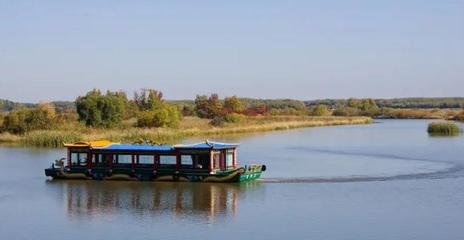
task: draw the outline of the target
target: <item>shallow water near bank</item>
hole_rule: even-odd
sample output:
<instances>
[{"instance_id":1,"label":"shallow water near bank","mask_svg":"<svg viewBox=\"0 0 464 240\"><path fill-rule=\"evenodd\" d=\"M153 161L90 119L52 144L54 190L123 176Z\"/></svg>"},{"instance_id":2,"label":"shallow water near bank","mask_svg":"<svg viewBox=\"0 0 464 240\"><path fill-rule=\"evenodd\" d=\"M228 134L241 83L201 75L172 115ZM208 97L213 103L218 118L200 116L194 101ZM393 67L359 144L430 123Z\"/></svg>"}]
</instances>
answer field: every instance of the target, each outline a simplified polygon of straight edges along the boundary
<instances>
[{"instance_id":1,"label":"shallow water near bank","mask_svg":"<svg viewBox=\"0 0 464 240\"><path fill-rule=\"evenodd\" d=\"M462 239L464 215L464 139L462 135L451 137L430 137L426 131L428 120L382 120L375 124L298 129L216 139L220 141L240 142L239 157L241 164L264 163L269 168L263 175L263 180L244 184L172 183L81 181L50 181L43 176L43 168L48 167L53 160L64 154L62 149L36 149L12 147L0 147L0 211L0 239L80 239L84 238L139 239L153 238L160 239L198 238L209 239L235 239L239 237L262 239L307 238L312 239ZM194 142L200 139L189 139L184 142Z\"/></svg>"}]
</instances>

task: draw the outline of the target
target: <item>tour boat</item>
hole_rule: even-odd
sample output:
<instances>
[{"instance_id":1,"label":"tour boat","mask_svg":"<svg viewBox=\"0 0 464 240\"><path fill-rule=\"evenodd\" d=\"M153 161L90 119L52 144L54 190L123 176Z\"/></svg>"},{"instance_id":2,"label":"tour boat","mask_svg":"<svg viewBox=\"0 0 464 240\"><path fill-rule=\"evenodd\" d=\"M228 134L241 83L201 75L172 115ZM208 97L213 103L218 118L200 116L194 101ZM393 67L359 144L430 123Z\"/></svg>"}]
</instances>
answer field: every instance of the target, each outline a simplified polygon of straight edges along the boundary
<instances>
[{"instance_id":1,"label":"tour boat","mask_svg":"<svg viewBox=\"0 0 464 240\"><path fill-rule=\"evenodd\" d=\"M254 180L260 178L262 172L266 170L266 166L253 164L237 168L237 148L239 144L224 143L207 141L201 143L186 145L153 145L123 144L102 140L103 141L78 142L64 145L67 149L67 157L56 161L50 168L45 169L45 175L57 179L122 180L157 181L179 181L202 182L240 182Z\"/></svg>"}]
</instances>

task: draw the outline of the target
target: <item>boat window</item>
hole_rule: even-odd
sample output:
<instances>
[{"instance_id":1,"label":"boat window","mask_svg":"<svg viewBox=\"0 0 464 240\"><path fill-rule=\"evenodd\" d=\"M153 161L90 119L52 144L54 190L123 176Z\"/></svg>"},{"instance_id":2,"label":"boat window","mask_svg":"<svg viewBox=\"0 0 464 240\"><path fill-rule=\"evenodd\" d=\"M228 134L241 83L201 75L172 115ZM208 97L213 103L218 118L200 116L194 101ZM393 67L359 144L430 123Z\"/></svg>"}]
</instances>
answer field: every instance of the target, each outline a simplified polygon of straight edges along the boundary
<instances>
[{"instance_id":1,"label":"boat window","mask_svg":"<svg viewBox=\"0 0 464 240\"><path fill-rule=\"evenodd\" d=\"M233 166L234 152L232 151L228 151L226 155L226 166L228 167Z\"/></svg>"},{"instance_id":2,"label":"boat window","mask_svg":"<svg viewBox=\"0 0 464 240\"><path fill-rule=\"evenodd\" d=\"M93 154L92 157L92 163L97 163L102 162L100 161L104 158L102 158L102 154Z\"/></svg>"},{"instance_id":3,"label":"boat window","mask_svg":"<svg viewBox=\"0 0 464 240\"><path fill-rule=\"evenodd\" d=\"M78 155L79 161L78 159L79 165L84 166L88 165L87 164L87 157L88 157L87 153L79 153L79 157Z\"/></svg>"},{"instance_id":4,"label":"boat window","mask_svg":"<svg viewBox=\"0 0 464 240\"><path fill-rule=\"evenodd\" d=\"M118 154L116 159L117 159L116 165L117 164L132 164L132 155L128 155Z\"/></svg>"},{"instance_id":5,"label":"boat window","mask_svg":"<svg viewBox=\"0 0 464 240\"><path fill-rule=\"evenodd\" d=\"M71 164L73 165L77 165L78 163L78 153L71 153Z\"/></svg>"},{"instance_id":6,"label":"boat window","mask_svg":"<svg viewBox=\"0 0 464 240\"><path fill-rule=\"evenodd\" d=\"M176 165L176 156L174 155L160 155L159 160L160 161L160 165Z\"/></svg>"},{"instance_id":7,"label":"boat window","mask_svg":"<svg viewBox=\"0 0 464 240\"><path fill-rule=\"evenodd\" d=\"M181 163L182 167L192 167L193 165L193 160L191 155L181 155Z\"/></svg>"},{"instance_id":8,"label":"boat window","mask_svg":"<svg viewBox=\"0 0 464 240\"><path fill-rule=\"evenodd\" d=\"M152 155L138 155L138 164L154 164L154 156Z\"/></svg>"}]
</instances>

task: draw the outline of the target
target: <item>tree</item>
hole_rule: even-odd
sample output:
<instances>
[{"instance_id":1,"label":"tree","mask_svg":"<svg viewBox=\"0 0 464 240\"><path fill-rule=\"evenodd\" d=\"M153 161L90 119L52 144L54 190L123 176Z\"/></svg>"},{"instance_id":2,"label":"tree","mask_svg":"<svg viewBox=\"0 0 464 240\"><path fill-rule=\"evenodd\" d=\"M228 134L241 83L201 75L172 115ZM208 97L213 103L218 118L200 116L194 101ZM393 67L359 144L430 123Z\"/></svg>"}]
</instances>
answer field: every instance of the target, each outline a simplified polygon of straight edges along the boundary
<instances>
[{"instance_id":1,"label":"tree","mask_svg":"<svg viewBox=\"0 0 464 240\"><path fill-rule=\"evenodd\" d=\"M194 110L198 117L203 118L208 118L208 97L205 95L197 95L195 99L195 105Z\"/></svg>"},{"instance_id":2,"label":"tree","mask_svg":"<svg viewBox=\"0 0 464 240\"><path fill-rule=\"evenodd\" d=\"M84 122L87 126L100 127L111 127L121 122L124 113L125 107L124 101L115 92L107 91L106 95L102 95L100 91L95 89L86 94L85 96L81 96L76 99L76 106L77 112L79 116L79 120Z\"/></svg>"},{"instance_id":3,"label":"tree","mask_svg":"<svg viewBox=\"0 0 464 240\"><path fill-rule=\"evenodd\" d=\"M141 89L140 92L135 92L134 95L134 100L137 106L140 111L151 110L160 106L163 102L163 93L160 91L153 89Z\"/></svg>"},{"instance_id":4,"label":"tree","mask_svg":"<svg viewBox=\"0 0 464 240\"><path fill-rule=\"evenodd\" d=\"M234 96L230 97L226 97L224 100L224 108L226 112L231 113L242 113L245 109L245 107L238 97Z\"/></svg>"},{"instance_id":5,"label":"tree","mask_svg":"<svg viewBox=\"0 0 464 240\"><path fill-rule=\"evenodd\" d=\"M205 95L197 95L196 99L195 100L195 111L200 118L204 118L213 119L217 117L222 117L224 114L224 108L217 94L211 94L209 98Z\"/></svg>"},{"instance_id":6,"label":"tree","mask_svg":"<svg viewBox=\"0 0 464 240\"><path fill-rule=\"evenodd\" d=\"M141 91L134 94L134 101L138 107L139 112L137 118L137 126L142 127L176 127L179 123L181 119L181 114L179 110L176 106L168 104L163 100L163 96L162 92L157 90L151 89L142 89Z\"/></svg>"},{"instance_id":7,"label":"tree","mask_svg":"<svg viewBox=\"0 0 464 240\"><path fill-rule=\"evenodd\" d=\"M312 109L311 114L315 116L326 116L330 114L328 109L327 106L323 105L319 104L321 105L317 105Z\"/></svg>"}]
</instances>

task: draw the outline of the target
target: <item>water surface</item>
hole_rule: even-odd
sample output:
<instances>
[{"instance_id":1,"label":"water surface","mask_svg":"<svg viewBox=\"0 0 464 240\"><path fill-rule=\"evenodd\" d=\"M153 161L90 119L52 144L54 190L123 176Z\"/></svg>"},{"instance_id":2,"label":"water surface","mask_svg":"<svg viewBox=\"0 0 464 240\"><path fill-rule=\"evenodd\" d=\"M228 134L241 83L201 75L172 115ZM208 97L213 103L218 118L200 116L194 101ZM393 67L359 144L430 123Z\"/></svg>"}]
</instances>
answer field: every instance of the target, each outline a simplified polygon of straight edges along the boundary
<instances>
[{"instance_id":1,"label":"water surface","mask_svg":"<svg viewBox=\"0 0 464 240\"><path fill-rule=\"evenodd\" d=\"M425 131L428 121L420 120L383 120L376 124L357 126L343 126L299 129L248 136L231 137L217 140L240 142L239 156L241 164L264 163L269 167L262 181L243 184L170 183L83 181L50 181L43 176L43 168L48 167L52 161L65 153L62 149L40 149L0 147L0 235L0 239L180 239L235 239L239 237L255 239L461 239L464 234L464 176L462 168L464 164L464 137L430 137Z\"/></svg>"}]
</instances>

